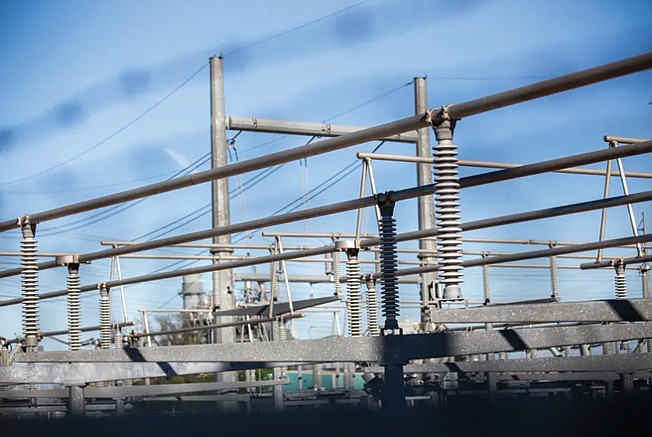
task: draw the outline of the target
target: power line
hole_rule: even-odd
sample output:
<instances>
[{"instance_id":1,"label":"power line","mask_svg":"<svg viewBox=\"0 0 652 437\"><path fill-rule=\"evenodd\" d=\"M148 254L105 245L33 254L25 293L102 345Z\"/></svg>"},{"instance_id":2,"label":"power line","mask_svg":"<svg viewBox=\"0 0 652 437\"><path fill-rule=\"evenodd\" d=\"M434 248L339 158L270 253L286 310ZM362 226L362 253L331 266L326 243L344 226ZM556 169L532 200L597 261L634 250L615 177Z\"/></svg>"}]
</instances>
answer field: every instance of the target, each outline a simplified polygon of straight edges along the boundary
<instances>
[{"instance_id":1,"label":"power line","mask_svg":"<svg viewBox=\"0 0 652 437\"><path fill-rule=\"evenodd\" d=\"M205 62L187 78L147 109L112 133L98 142L74 156L55 165L34 174L10 181L0 183L0 187L25 181L43 175L68 164L76 160L111 140L138 122L170 98L202 72L211 63ZM268 37L256 41L223 54L223 56L229 56L252 48L322 21L350 10L369 2L370 0L366 0L338 10L305 23L291 28Z\"/></svg>"},{"instance_id":2,"label":"power line","mask_svg":"<svg viewBox=\"0 0 652 437\"><path fill-rule=\"evenodd\" d=\"M143 198L133 202L114 206L102 211L67 224L52 227L48 227L42 230L39 234L41 236L50 236L65 233L92 225L107 219L126 210L130 209L148 199L149 198ZM172 179L178 176L188 174L195 170L206 162L210 157L210 152L196 160L185 168L179 171L166 180Z\"/></svg>"}]
</instances>

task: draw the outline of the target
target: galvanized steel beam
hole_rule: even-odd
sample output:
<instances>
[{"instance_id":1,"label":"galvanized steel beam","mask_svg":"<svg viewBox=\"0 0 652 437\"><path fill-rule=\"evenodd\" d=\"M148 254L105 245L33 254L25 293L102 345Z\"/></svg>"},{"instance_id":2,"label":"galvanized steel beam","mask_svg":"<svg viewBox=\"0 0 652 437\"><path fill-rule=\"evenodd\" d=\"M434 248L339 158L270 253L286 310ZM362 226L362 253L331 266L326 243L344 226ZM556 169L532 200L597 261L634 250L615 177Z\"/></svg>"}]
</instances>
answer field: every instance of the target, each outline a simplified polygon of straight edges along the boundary
<instances>
[{"instance_id":1,"label":"galvanized steel beam","mask_svg":"<svg viewBox=\"0 0 652 437\"><path fill-rule=\"evenodd\" d=\"M534 323L573 322L610 322L633 321L652 321L652 301L648 299L632 299L630 300L611 300L557 303L520 305L493 305L463 309L448 309L444 311L439 311L433 314L433 322L438 323L520 323L525 324Z\"/></svg>"},{"instance_id":2,"label":"galvanized steel beam","mask_svg":"<svg viewBox=\"0 0 652 437\"><path fill-rule=\"evenodd\" d=\"M652 370L652 354L604 355L540 358L535 358L477 361L463 361L447 363L435 363L409 364L404 366L405 373L435 373L458 372L462 373L481 372L602 372L629 373ZM381 373L383 368L379 366L373 366L365 369L366 372Z\"/></svg>"},{"instance_id":3,"label":"galvanized steel beam","mask_svg":"<svg viewBox=\"0 0 652 437\"><path fill-rule=\"evenodd\" d=\"M12 385L29 383L42 384L84 385L90 383L119 380L126 380L185 375L254 369L266 367L275 367L288 364L286 363L258 362L254 363L184 362L114 362L110 365L100 362L74 362L74 357L70 356L70 362L31 363L15 364L9 367L0 367L0 384Z\"/></svg>"},{"instance_id":4,"label":"galvanized steel beam","mask_svg":"<svg viewBox=\"0 0 652 437\"><path fill-rule=\"evenodd\" d=\"M253 362L261 361L284 362L377 362L383 364L388 361L406 363L412 359L467 355L497 352L507 352L563 346L619 341L652 337L652 323L636 323L601 325L582 325L578 326L463 332L446 332L442 333L377 337L335 338L312 340L211 345L200 345L102 350L87 350L75 352L56 352L18 353L15 357L15 363L78 362Z\"/></svg>"},{"instance_id":5,"label":"galvanized steel beam","mask_svg":"<svg viewBox=\"0 0 652 437\"><path fill-rule=\"evenodd\" d=\"M233 130L270 133L276 133L322 137L336 137L345 135L368 128L363 126L340 125L336 124L317 122L302 122L270 119L255 117L244 117L226 116L226 129ZM394 142L403 142L412 143L416 142L418 136L416 132L406 132L377 139L380 140ZM426 111L427 107L417 113L421 114Z\"/></svg>"}]
</instances>

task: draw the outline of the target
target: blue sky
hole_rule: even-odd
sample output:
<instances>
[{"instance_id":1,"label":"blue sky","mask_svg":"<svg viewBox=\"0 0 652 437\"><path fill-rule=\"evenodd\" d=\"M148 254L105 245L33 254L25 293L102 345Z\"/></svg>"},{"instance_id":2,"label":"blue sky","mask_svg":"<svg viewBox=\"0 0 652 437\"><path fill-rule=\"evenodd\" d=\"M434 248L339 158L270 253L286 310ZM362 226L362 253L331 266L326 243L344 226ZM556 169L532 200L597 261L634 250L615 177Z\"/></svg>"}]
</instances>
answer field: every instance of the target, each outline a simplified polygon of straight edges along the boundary
<instances>
[{"instance_id":1,"label":"blue sky","mask_svg":"<svg viewBox=\"0 0 652 437\"><path fill-rule=\"evenodd\" d=\"M210 151L208 57L224 55L227 115L371 125L409 116L413 113L412 77L427 75L431 108L463 101L646 52L652 48L652 3L645 1L428 1L202 1L24 2L5 0L0 5L0 218L4 220L169 178ZM459 121L456 133L461 159L532 162L604 148L603 134L652 137L652 73L646 72ZM86 252L99 250L98 240L133 240L209 203L210 188L206 185L154 197L104 220L64 233L54 233L89 223L96 212L42 224L36 233L41 251ZM601 178L552 175L469 190L462 194L462 221L599 198L603 195ZM374 149L374 143L284 166L264 183L232 200L232 222L267 216L302 195L354 160L354 152ZM596 240L600 214L585 214L576 217L478 232L468 236L576 241ZM492 284L497 297L512 298L547 295L547 271L533 271L525 280L522 270L495 269ZM129 287L129 309L180 306L180 279ZM612 297L612 273L564 272L562 298ZM309 138L243 133L237 139L231 158L242 160L302 144ZM410 164L376 163L379 190L407 188L416 181ZM308 204L314 206L356 197L360 178L358 170ZM275 228L279 230L352 232L354 215ZM61 300L42 304L43 330L65 327L65 302ZM0 336L9 336L20 331L20 308L0 308ZM101 261L82 267L82 285L108 280L109 262ZM162 261L123 260L125 277L146 273L171 264ZM630 232L623 207L609 214L607 237L625 236ZM415 202L406 202L397 208L399 232L416 229ZM42 292L65 288L65 274L53 271L41 273ZM467 271L465 294L473 299L481 295L479 269ZM20 278L0 279L0 299L19 296ZM0 251L16 251L19 247L19 232L0 234ZM210 228L210 217L205 215L168 235ZM624 161L626 170L652 171L649 156ZM89 315L82 324L95 324L96 295L83 298ZM381 152L414 154L411 145L386 143ZM328 322L302 321L306 326L313 322L312 336L329 334ZM331 289L296 287L295 296L329 293ZM650 180L630 180L631 192L652 189ZM323 267L290 264L290 271L320 273ZM637 215L652 216L650 203L633 207ZM467 247L471 250L524 250L528 247ZM230 179L232 189L253 177L253 173ZM18 259L2 257L0 268L16 267ZM405 287L405 299L416 300L416 287ZM267 245L270 241L254 236L251 243ZM364 231L374 232L372 219L367 219ZM632 295L640 282L632 272ZM614 182L611 193L622 194ZM463 168L462 175L479 171Z\"/></svg>"}]
</instances>

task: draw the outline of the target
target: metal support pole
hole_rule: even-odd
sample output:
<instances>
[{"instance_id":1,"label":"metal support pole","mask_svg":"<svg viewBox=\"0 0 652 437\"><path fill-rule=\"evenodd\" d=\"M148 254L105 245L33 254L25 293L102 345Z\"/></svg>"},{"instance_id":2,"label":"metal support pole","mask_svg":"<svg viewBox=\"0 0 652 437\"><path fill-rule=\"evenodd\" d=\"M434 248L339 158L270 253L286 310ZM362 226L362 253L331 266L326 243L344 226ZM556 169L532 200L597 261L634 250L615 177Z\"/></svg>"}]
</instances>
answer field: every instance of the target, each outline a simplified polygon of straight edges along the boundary
<instances>
[{"instance_id":1,"label":"metal support pole","mask_svg":"<svg viewBox=\"0 0 652 437\"><path fill-rule=\"evenodd\" d=\"M145 335L150 333L149 322L148 313L145 311L142 312L143 326L144 331ZM152 345L151 336L147 335L146 338L146 342L148 347L152 347Z\"/></svg>"},{"instance_id":2,"label":"metal support pole","mask_svg":"<svg viewBox=\"0 0 652 437\"><path fill-rule=\"evenodd\" d=\"M430 325L431 319L430 314L432 295L437 279L437 274L433 272L420 274L421 280L420 292L421 298L421 322L422 330ZM434 218L434 200L432 196L420 196L418 200L418 230L431 229L435 227ZM425 77L416 77L414 81L415 113L420 114L428 110L427 81ZM417 129L416 157L432 159L431 154L430 134L428 128ZM425 265L435 263L436 241L431 239L419 239L419 248L427 252L423 255L419 255L420 261ZM417 185L420 186L432 184L432 162L427 164L420 163L416 164L417 170Z\"/></svg>"},{"instance_id":3,"label":"metal support pole","mask_svg":"<svg viewBox=\"0 0 652 437\"><path fill-rule=\"evenodd\" d=\"M287 268L285 260L281 260L280 263L284 280L284 284L285 284L288 301L291 316L294 313L293 300L290 286L289 277L287 272ZM278 253L283 254L284 252L281 240L281 237L276 237ZM292 330L292 334L295 334L294 330Z\"/></svg>"},{"instance_id":4,"label":"metal support pole","mask_svg":"<svg viewBox=\"0 0 652 437\"><path fill-rule=\"evenodd\" d=\"M83 417L85 414L85 408L84 387L82 386L72 385L69 386L68 407L68 415L72 417Z\"/></svg>"},{"instance_id":5,"label":"metal support pole","mask_svg":"<svg viewBox=\"0 0 652 437\"><path fill-rule=\"evenodd\" d=\"M222 57L211 57L210 62L210 103L211 125L211 169L216 169L227 165L227 150L225 114L223 70ZM230 224L230 210L228 190L228 178L222 178L211 182L212 194L212 224L213 230ZM232 270L223 270L212 273L219 276L212 281L218 288L213 290L214 302L219 304L220 310L228 310L234 307L232 292ZM223 329L215 333L216 343L233 343L235 336L235 329ZM213 238L213 244L222 245L231 245L231 235L222 235ZM219 260L222 255L228 255L231 250L224 248L214 250L214 254Z\"/></svg>"},{"instance_id":6,"label":"metal support pole","mask_svg":"<svg viewBox=\"0 0 652 437\"><path fill-rule=\"evenodd\" d=\"M442 294L443 299L462 299L461 286L463 280L462 265L461 232L459 202L460 182L458 172L457 146L452 141L456 120L449 118L446 106L441 111L440 123L433 125L438 144L434 147L434 155L436 220L439 231L437 243L440 262L439 278L444 287Z\"/></svg>"},{"instance_id":7,"label":"metal support pole","mask_svg":"<svg viewBox=\"0 0 652 437\"><path fill-rule=\"evenodd\" d=\"M124 398L117 398L115 399L116 407L116 416L119 417L124 417L125 413L125 405Z\"/></svg>"},{"instance_id":8,"label":"metal support pole","mask_svg":"<svg viewBox=\"0 0 652 437\"><path fill-rule=\"evenodd\" d=\"M22 314L23 328L23 333L25 340L25 347L28 352L36 350L39 340L39 306L38 285L37 246L37 240L35 239L36 225L31 223L28 216L24 216L18 219L18 224L21 228L22 233L21 248L21 285L23 300L22 304L23 308Z\"/></svg>"},{"instance_id":9,"label":"metal support pole","mask_svg":"<svg viewBox=\"0 0 652 437\"><path fill-rule=\"evenodd\" d=\"M365 197L366 191L366 183L367 167L369 163L369 160L365 159L362 162L361 180L359 197L361 198ZM357 212L356 226L355 237L355 241L359 242L360 238L360 234L362 221L363 210L361 207Z\"/></svg>"},{"instance_id":10,"label":"metal support pole","mask_svg":"<svg viewBox=\"0 0 652 437\"><path fill-rule=\"evenodd\" d=\"M221 57L213 57L209 59L210 67L210 106L211 128L211 171L218 171L227 165L228 148L226 134L224 87L223 64ZM213 179L211 183L212 201L212 228L215 229L230 225L230 212L228 178ZM219 304L220 310L228 310L234 308L232 269L213 271L213 301ZM215 343L233 343L235 339L235 328L227 328L214 331L213 336ZM237 381L237 374L230 372L216 373L216 382L233 382ZM231 234L226 235L214 236L212 240L213 244L231 245ZM230 255L231 249L221 248L212 252L219 259L224 255ZM235 404L229 403L222 404L227 411L235 408ZM232 318L228 317L223 321L228 323Z\"/></svg>"},{"instance_id":11,"label":"metal support pole","mask_svg":"<svg viewBox=\"0 0 652 437\"><path fill-rule=\"evenodd\" d=\"M109 349L111 342L111 312L109 290L104 283L99 285L100 296L99 303L100 325L100 349Z\"/></svg>"},{"instance_id":12,"label":"metal support pole","mask_svg":"<svg viewBox=\"0 0 652 437\"><path fill-rule=\"evenodd\" d=\"M111 257L110 280L113 280L114 265L117 268L118 280L122 280L123 279L120 261L120 256ZM124 286L120 285L119 287L120 291L120 296L122 307L123 316L123 320L125 323L128 322L128 314L125 295ZM112 245L114 249L118 247L117 243Z\"/></svg>"},{"instance_id":13,"label":"metal support pole","mask_svg":"<svg viewBox=\"0 0 652 437\"><path fill-rule=\"evenodd\" d=\"M650 265L644 264L640 267L640 271L642 283L642 298L650 298L650 288L649 273L651 269Z\"/></svg>"},{"instance_id":14,"label":"metal support pole","mask_svg":"<svg viewBox=\"0 0 652 437\"><path fill-rule=\"evenodd\" d=\"M610 189L610 184L612 168L612 160L608 160L607 163L603 196L604 199L608 198ZM599 237L599 241L602 241L604 239L606 226L607 214L607 208L602 208L601 212L601 216ZM596 262L602 262L602 251L600 248L597 252ZM612 143L610 143L610 147L612 147Z\"/></svg>"},{"instance_id":15,"label":"metal support pole","mask_svg":"<svg viewBox=\"0 0 652 437\"><path fill-rule=\"evenodd\" d=\"M284 407L283 402L283 389L282 385L275 385L273 388L273 392L274 408L275 412L282 412ZM283 336L282 329L285 330L282 326L282 321L277 320L272 323L272 341L281 341ZM283 378L283 369L279 367L274 367L272 370L273 377L275 381L279 380Z\"/></svg>"},{"instance_id":16,"label":"metal support pole","mask_svg":"<svg viewBox=\"0 0 652 437\"><path fill-rule=\"evenodd\" d=\"M617 158L617 164L619 169L619 173L624 195L629 195L629 190L625 174L623 163L621 158ZM631 204L627 204L628 217L629 217L632 230L634 236L638 236L638 229L635 220L633 209ZM643 254L641 244L636 244L637 251L637 255L642 256Z\"/></svg>"},{"instance_id":17,"label":"metal support pole","mask_svg":"<svg viewBox=\"0 0 652 437\"><path fill-rule=\"evenodd\" d=\"M321 363L316 363L312 365L312 367L313 389L316 391L320 391L322 386L321 385Z\"/></svg>"}]
</instances>

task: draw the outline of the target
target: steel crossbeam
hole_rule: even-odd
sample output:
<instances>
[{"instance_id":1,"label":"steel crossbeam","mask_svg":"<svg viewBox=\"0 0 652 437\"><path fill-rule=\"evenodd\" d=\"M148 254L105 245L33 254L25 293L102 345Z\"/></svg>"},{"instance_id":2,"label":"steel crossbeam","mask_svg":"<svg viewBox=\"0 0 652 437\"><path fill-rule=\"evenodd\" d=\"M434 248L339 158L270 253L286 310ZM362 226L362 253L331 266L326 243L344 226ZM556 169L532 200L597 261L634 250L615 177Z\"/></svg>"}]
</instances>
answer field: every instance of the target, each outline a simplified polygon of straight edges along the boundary
<instances>
[{"instance_id":1,"label":"steel crossbeam","mask_svg":"<svg viewBox=\"0 0 652 437\"><path fill-rule=\"evenodd\" d=\"M432 313L433 322L440 323L522 323L586 322L652 321L652 301L648 299L615 300L608 300L560 303L509 305L494 305L464 309L449 309Z\"/></svg>"},{"instance_id":2,"label":"steel crossbeam","mask_svg":"<svg viewBox=\"0 0 652 437\"><path fill-rule=\"evenodd\" d=\"M409 364L404 366L404 373L436 373L457 372L461 373L482 372L504 372L508 373L531 372L608 372L621 373L648 372L652 371L652 354L648 353L641 354L613 355L578 356L566 357L509 359L505 360L467 361L444 363ZM365 371L375 373L383 373L383 368L378 366L365 367Z\"/></svg>"},{"instance_id":3,"label":"steel crossbeam","mask_svg":"<svg viewBox=\"0 0 652 437\"><path fill-rule=\"evenodd\" d=\"M255 381L221 382L195 383L151 385L103 387L84 387L84 396L88 398L98 398L123 399L129 397L155 396L214 391L221 390L233 390L242 388L257 387L266 387L278 385L285 385L291 382L288 378L274 381ZM45 398L67 398L69 395L69 389L62 389L26 390L11 390L0 392L0 399Z\"/></svg>"},{"instance_id":4,"label":"steel crossbeam","mask_svg":"<svg viewBox=\"0 0 652 437\"><path fill-rule=\"evenodd\" d=\"M78 351L74 353L65 352L18 353L15 357L16 363L82 362L235 362L374 362L383 364L387 362L407 362L413 359L468 355L485 353L518 351L572 345L619 341L652 337L652 323L637 323L495 330L490 331L455 332L377 337L335 338L297 341L181 346Z\"/></svg>"}]
</instances>

